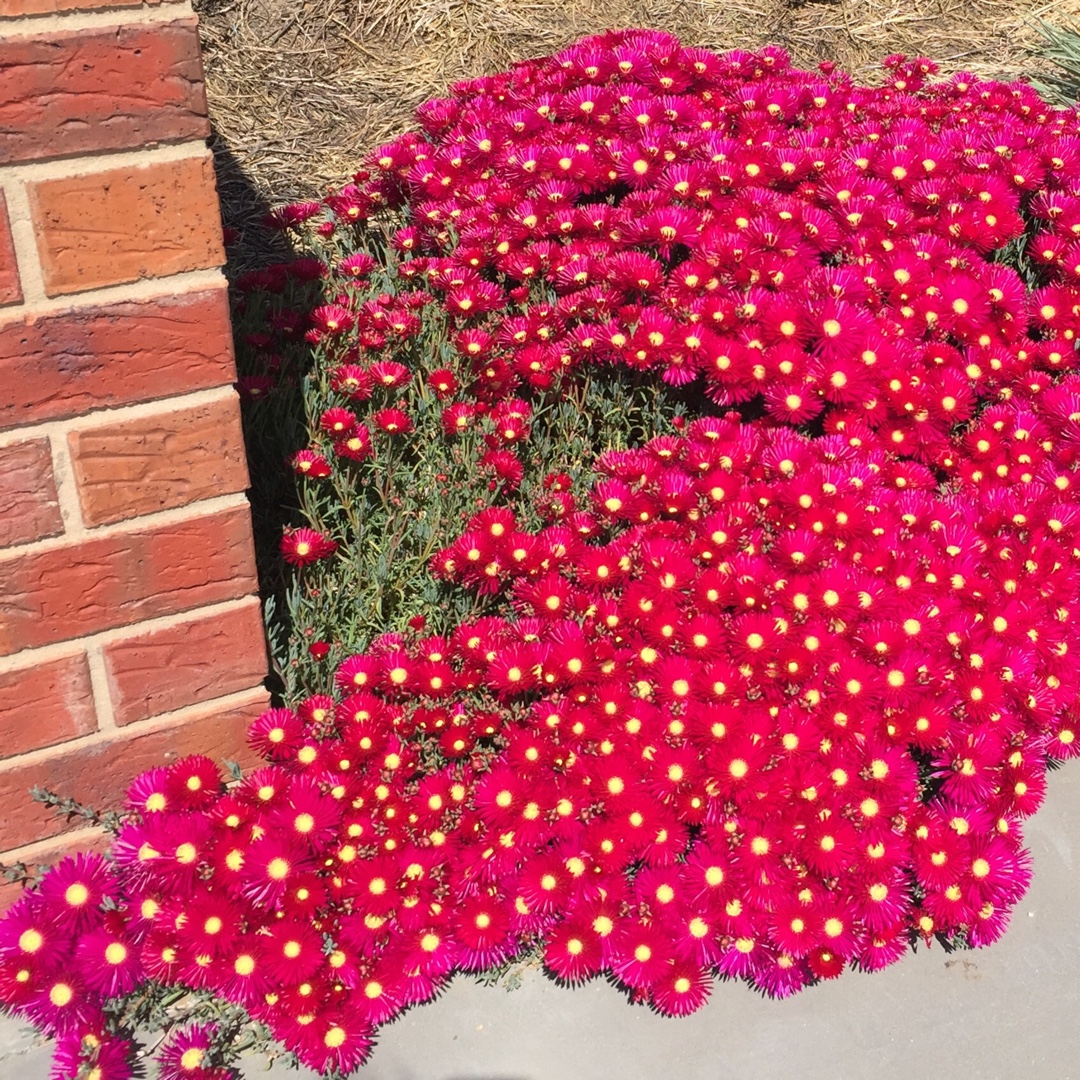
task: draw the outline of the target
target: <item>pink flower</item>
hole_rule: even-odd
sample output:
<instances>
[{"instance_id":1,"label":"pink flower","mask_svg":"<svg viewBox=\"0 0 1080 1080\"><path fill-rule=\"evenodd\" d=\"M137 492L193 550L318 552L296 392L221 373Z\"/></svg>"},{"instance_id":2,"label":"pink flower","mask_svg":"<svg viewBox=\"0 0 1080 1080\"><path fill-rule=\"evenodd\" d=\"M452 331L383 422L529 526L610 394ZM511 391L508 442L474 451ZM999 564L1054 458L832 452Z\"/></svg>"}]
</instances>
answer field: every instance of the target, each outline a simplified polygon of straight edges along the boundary
<instances>
[{"instance_id":1,"label":"pink flower","mask_svg":"<svg viewBox=\"0 0 1080 1080\"><path fill-rule=\"evenodd\" d=\"M321 430L327 434L339 439L344 438L357 426L357 420L356 415L348 409L340 407L334 407L324 411L320 417L319 425Z\"/></svg>"},{"instance_id":2,"label":"pink flower","mask_svg":"<svg viewBox=\"0 0 1080 1080\"><path fill-rule=\"evenodd\" d=\"M273 210L265 217L265 222L272 227L283 230L296 227L320 213L322 207L319 202L305 202L286 205Z\"/></svg>"},{"instance_id":3,"label":"pink flower","mask_svg":"<svg viewBox=\"0 0 1080 1080\"><path fill-rule=\"evenodd\" d=\"M296 474L313 478L324 478L331 475L331 469L329 463L324 456L317 451L308 449L299 451L292 457L292 466Z\"/></svg>"},{"instance_id":4,"label":"pink flower","mask_svg":"<svg viewBox=\"0 0 1080 1080\"><path fill-rule=\"evenodd\" d=\"M81 974L88 986L105 997L113 998L128 993L138 985L143 976L137 947L123 936L105 928L101 928L83 936L76 947L75 959Z\"/></svg>"},{"instance_id":5,"label":"pink flower","mask_svg":"<svg viewBox=\"0 0 1080 1080\"><path fill-rule=\"evenodd\" d=\"M268 396L275 387L275 380L269 376L251 375L240 377L235 386L242 400L248 401L259 400Z\"/></svg>"},{"instance_id":6,"label":"pink flower","mask_svg":"<svg viewBox=\"0 0 1080 1080\"><path fill-rule=\"evenodd\" d=\"M338 264L338 271L351 279L358 280L365 278L377 264L374 258L364 252L357 252L342 259ZM350 206L347 212L347 216L354 216L349 212L354 208Z\"/></svg>"},{"instance_id":7,"label":"pink flower","mask_svg":"<svg viewBox=\"0 0 1080 1080\"><path fill-rule=\"evenodd\" d=\"M345 437L337 439L334 443L334 452L339 457L358 462L366 460L371 454L372 448L370 431L366 425L360 423L348 432Z\"/></svg>"},{"instance_id":8,"label":"pink flower","mask_svg":"<svg viewBox=\"0 0 1080 1080\"><path fill-rule=\"evenodd\" d=\"M381 409L373 415L372 420L379 429L390 435L404 435L410 433L413 429L412 421L404 411L394 408Z\"/></svg>"},{"instance_id":9,"label":"pink flower","mask_svg":"<svg viewBox=\"0 0 1080 1080\"><path fill-rule=\"evenodd\" d=\"M524 476L524 468L519 457L513 451L505 450L490 450L482 456L479 463L481 468L490 472L494 476L494 481L502 484L506 490L512 491L518 488Z\"/></svg>"},{"instance_id":10,"label":"pink flower","mask_svg":"<svg viewBox=\"0 0 1080 1080\"><path fill-rule=\"evenodd\" d=\"M331 385L333 389L346 395L354 401L362 401L370 398L375 381L367 370L356 364L345 364L335 368L331 372Z\"/></svg>"},{"instance_id":11,"label":"pink flower","mask_svg":"<svg viewBox=\"0 0 1080 1080\"><path fill-rule=\"evenodd\" d=\"M300 567L309 565L333 554L338 546L336 542L313 529L303 527L286 531L281 540L280 550L286 561L295 566Z\"/></svg>"},{"instance_id":12,"label":"pink flower","mask_svg":"<svg viewBox=\"0 0 1080 1080\"><path fill-rule=\"evenodd\" d=\"M212 1050L217 1033L216 1025L201 1024L184 1028L172 1033L158 1055L158 1064L161 1080L205 1080L211 1074Z\"/></svg>"},{"instance_id":13,"label":"pink flower","mask_svg":"<svg viewBox=\"0 0 1080 1080\"><path fill-rule=\"evenodd\" d=\"M411 377L410 369L404 365L393 361L381 361L370 365L369 374L376 383L387 389L398 389L407 384Z\"/></svg>"},{"instance_id":14,"label":"pink flower","mask_svg":"<svg viewBox=\"0 0 1080 1080\"><path fill-rule=\"evenodd\" d=\"M428 378L428 383L440 400L453 395L458 390L458 382L456 376L448 369L439 369L432 372Z\"/></svg>"},{"instance_id":15,"label":"pink flower","mask_svg":"<svg viewBox=\"0 0 1080 1080\"><path fill-rule=\"evenodd\" d=\"M343 334L350 330L355 324L354 316L347 308L336 304L319 306L311 312L310 319L313 328L322 334L327 335Z\"/></svg>"}]
</instances>

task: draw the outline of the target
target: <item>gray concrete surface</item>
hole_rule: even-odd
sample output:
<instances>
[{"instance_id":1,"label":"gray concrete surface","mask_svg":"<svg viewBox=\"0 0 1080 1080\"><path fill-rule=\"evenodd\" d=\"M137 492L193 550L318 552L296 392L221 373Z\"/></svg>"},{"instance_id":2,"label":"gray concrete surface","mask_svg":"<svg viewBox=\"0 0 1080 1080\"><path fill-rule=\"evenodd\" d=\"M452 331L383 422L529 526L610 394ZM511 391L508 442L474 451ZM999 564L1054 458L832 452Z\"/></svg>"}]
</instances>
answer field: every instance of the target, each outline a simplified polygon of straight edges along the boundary
<instances>
[{"instance_id":1,"label":"gray concrete surface","mask_svg":"<svg viewBox=\"0 0 1080 1080\"><path fill-rule=\"evenodd\" d=\"M460 976L437 1002L411 1011L385 1029L360 1080L787 1080L1080 1080L1080 766L1074 763L1051 775L1047 804L1026 826L1035 865L1034 883L1003 939L988 949L947 955L937 946L873 976L849 974L783 1002L763 1000L741 985L718 985L708 1006L687 1020L665 1019L630 1005L609 985L595 982L573 992L530 972L516 991L484 987ZM0 1021L0 1080L46 1080L50 1051L9 1021ZM298 1074L251 1058L244 1069L249 1079L283 1080Z\"/></svg>"}]
</instances>

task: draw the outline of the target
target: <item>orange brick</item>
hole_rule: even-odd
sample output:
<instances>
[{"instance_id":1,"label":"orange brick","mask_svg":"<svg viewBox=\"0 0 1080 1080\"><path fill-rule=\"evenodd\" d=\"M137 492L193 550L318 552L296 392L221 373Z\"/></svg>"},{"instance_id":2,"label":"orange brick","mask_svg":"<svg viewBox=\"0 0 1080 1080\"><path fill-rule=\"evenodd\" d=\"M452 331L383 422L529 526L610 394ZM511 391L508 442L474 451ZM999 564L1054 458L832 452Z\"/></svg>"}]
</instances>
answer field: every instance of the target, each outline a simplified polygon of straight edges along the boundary
<instances>
[{"instance_id":1,"label":"orange brick","mask_svg":"<svg viewBox=\"0 0 1080 1080\"><path fill-rule=\"evenodd\" d=\"M38 664L0 674L0 753L4 758L88 734L96 730L97 721L86 654L81 654Z\"/></svg>"},{"instance_id":2,"label":"orange brick","mask_svg":"<svg viewBox=\"0 0 1080 1080\"><path fill-rule=\"evenodd\" d=\"M46 437L0 447L0 547L6 547L63 533L63 523L58 504L49 441Z\"/></svg>"},{"instance_id":3,"label":"orange brick","mask_svg":"<svg viewBox=\"0 0 1080 1080\"><path fill-rule=\"evenodd\" d=\"M242 607L109 644L103 650L116 723L123 725L256 686L265 678L268 669L260 602L255 596Z\"/></svg>"},{"instance_id":4,"label":"orange brick","mask_svg":"<svg viewBox=\"0 0 1080 1080\"><path fill-rule=\"evenodd\" d=\"M220 266L225 261L211 154L201 156L28 183L28 191L47 295L55 296L143 279Z\"/></svg>"},{"instance_id":5,"label":"orange brick","mask_svg":"<svg viewBox=\"0 0 1080 1080\"><path fill-rule=\"evenodd\" d=\"M40 646L252 594L257 590L249 511L247 506L168 524L90 538L0 560L0 656Z\"/></svg>"},{"instance_id":6,"label":"orange brick","mask_svg":"<svg viewBox=\"0 0 1080 1080\"><path fill-rule=\"evenodd\" d=\"M5 194L0 190L0 306L21 303L22 294L12 235L7 211Z\"/></svg>"},{"instance_id":7,"label":"orange brick","mask_svg":"<svg viewBox=\"0 0 1080 1080\"><path fill-rule=\"evenodd\" d=\"M174 725L148 730L142 724L118 730L115 738L69 749L59 748L44 760L28 764L16 757L0 766L0 805L5 809L0 825L0 848L9 849L52 837L86 824L81 818L66 823L51 810L31 801L28 790L38 786L75 799L100 811L120 808L129 782L142 771L199 752L216 760L231 759L250 766L257 760L245 743L246 728L269 703L269 694L260 691L246 704L223 709L210 708Z\"/></svg>"},{"instance_id":8,"label":"orange brick","mask_svg":"<svg viewBox=\"0 0 1080 1080\"><path fill-rule=\"evenodd\" d=\"M219 288L84 308L10 322L0 328L0 429L66 417L97 409L157 399L234 382L236 377L225 284Z\"/></svg>"},{"instance_id":9,"label":"orange brick","mask_svg":"<svg viewBox=\"0 0 1080 1080\"><path fill-rule=\"evenodd\" d=\"M205 498L242 491L249 485L237 396L216 402L106 426L70 432L69 443L84 521L89 525L109 523L191 503Z\"/></svg>"},{"instance_id":10,"label":"orange brick","mask_svg":"<svg viewBox=\"0 0 1080 1080\"><path fill-rule=\"evenodd\" d=\"M30 161L110 150L144 147L154 143L206 137L209 133L203 73L194 18L167 23L135 24L13 37L4 43L5 60L0 69L0 163Z\"/></svg>"}]
</instances>

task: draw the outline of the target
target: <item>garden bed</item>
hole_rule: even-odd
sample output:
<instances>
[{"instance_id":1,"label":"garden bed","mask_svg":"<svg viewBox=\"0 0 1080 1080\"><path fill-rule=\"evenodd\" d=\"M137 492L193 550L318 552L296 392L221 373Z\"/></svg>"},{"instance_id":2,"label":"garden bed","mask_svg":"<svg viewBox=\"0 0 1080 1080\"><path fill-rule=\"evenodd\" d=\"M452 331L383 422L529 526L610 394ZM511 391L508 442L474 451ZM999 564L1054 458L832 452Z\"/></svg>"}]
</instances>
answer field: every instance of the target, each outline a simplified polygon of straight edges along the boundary
<instances>
[{"instance_id":1,"label":"garden bed","mask_svg":"<svg viewBox=\"0 0 1080 1080\"><path fill-rule=\"evenodd\" d=\"M271 579L269 620L283 706L263 714L248 737L267 764L226 789L216 763L195 756L137 777L111 855L62 865L3 924L4 993L75 1057L88 1024L118 1077L131 1046L110 1026L171 1023L179 1006L204 1024L176 1034L161 1052L169 1078L229 1057L249 1015L293 1052L312 1067L348 1073L366 1057L377 1028L444 989L453 971L516 979L521 963L577 985L601 976L662 1016L687 1016L736 980L781 1000L851 970L878 972L927 945L953 952L998 941L1030 884L1022 824L1042 805L1048 769L1077 753L1077 467L1080 198L1071 190L1077 114L1050 112L1029 87L961 75L936 83L933 62L890 55L882 84L863 87L828 62L800 71L778 47L718 56L649 30L590 38L556 56L463 84L418 110L419 132L380 145L342 191L270 215L306 256L236 280L249 432L291 463L295 489L263 501L266 514L291 514L277 550L296 571Z\"/></svg>"}]
</instances>

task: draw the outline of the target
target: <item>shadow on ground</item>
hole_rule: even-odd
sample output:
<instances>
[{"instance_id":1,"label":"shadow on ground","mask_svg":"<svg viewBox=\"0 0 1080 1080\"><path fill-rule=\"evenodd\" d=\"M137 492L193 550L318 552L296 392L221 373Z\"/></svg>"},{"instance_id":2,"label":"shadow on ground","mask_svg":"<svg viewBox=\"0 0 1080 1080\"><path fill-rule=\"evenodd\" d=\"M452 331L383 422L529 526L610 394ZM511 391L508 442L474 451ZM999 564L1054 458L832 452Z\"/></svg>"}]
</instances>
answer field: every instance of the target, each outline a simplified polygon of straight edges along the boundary
<instances>
[{"instance_id":1,"label":"shadow on ground","mask_svg":"<svg viewBox=\"0 0 1080 1080\"><path fill-rule=\"evenodd\" d=\"M297 448L295 435L306 426L299 394L279 394L272 406L274 417L272 423L258 413L269 403L250 399L243 390L244 380L265 375L271 362L266 350L259 347L252 335L265 328L258 320L239 315L237 282L246 275L292 259L294 252L284 234L263 224L272 207L215 128L211 137L227 252L226 274L229 279L237 369L241 387L243 428L251 488L247 492L250 501L260 596L264 604L272 597L279 629L286 637L290 629L284 597L286 578L278 547L284 525L295 524L296 489L294 479L286 461ZM281 680L273 673L266 684L273 694L281 694Z\"/></svg>"}]
</instances>

